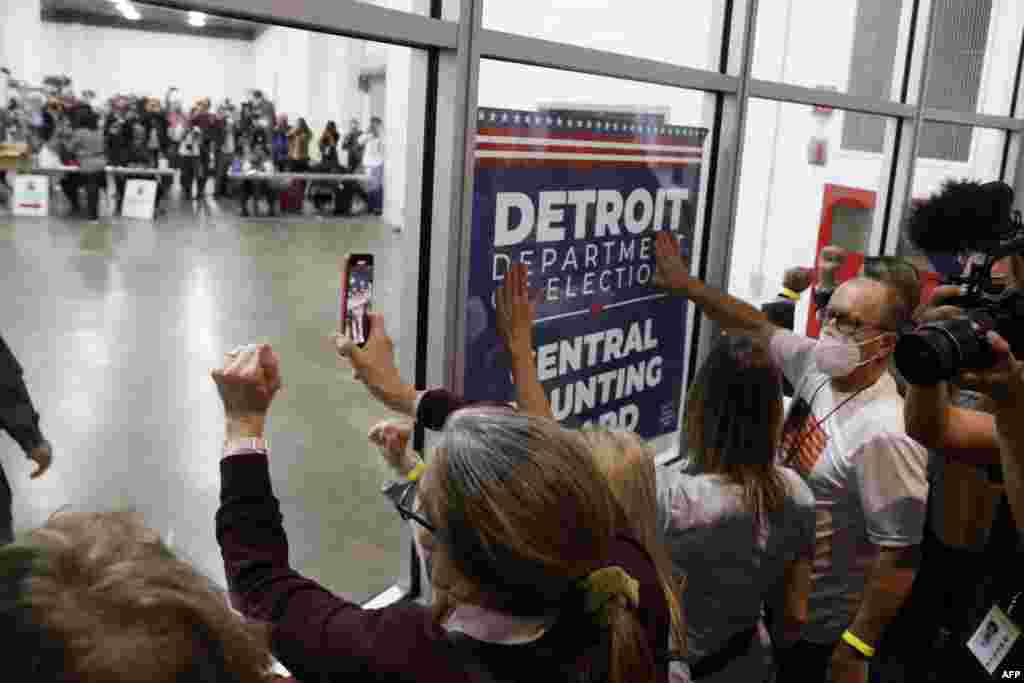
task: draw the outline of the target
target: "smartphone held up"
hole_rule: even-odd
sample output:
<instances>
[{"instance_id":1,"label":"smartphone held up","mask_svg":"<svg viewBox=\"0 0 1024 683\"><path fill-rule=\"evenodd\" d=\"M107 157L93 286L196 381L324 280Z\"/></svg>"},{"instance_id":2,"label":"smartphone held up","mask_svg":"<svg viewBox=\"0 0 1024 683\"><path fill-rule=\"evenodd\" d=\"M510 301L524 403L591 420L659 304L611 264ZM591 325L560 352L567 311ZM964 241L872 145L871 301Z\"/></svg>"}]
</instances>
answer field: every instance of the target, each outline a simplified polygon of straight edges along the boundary
<instances>
[{"instance_id":1,"label":"smartphone held up","mask_svg":"<svg viewBox=\"0 0 1024 683\"><path fill-rule=\"evenodd\" d=\"M365 345L369 335L369 313L372 305L374 284L374 260L372 254L350 254L345 259L341 274L339 326L340 331L361 347Z\"/></svg>"}]
</instances>

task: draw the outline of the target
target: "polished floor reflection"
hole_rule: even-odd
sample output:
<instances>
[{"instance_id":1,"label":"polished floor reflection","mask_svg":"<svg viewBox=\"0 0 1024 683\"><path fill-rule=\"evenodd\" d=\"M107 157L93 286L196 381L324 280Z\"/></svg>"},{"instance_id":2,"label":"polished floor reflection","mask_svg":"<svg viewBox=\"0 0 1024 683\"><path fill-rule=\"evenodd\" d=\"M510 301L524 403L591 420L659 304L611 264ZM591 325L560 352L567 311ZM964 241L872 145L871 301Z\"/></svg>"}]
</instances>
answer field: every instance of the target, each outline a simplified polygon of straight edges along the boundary
<instances>
[{"instance_id":1,"label":"polished floor reflection","mask_svg":"<svg viewBox=\"0 0 1024 683\"><path fill-rule=\"evenodd\" d=\"M16 528L40 525L52 511L66 505L89 510L136 509L182 553L223 586L223 574L212 521L218 504L222 409L209 373L233 345L258 341L271 342L281 355L285 386L273 405L269 427L272 474L288 530L293 564L335 590L364 599L388 587L396 577L402 552L399 520L378 490L388 472L364 436L373 421L386 416L333 354L324 337L337 323L338 258L347 251L375 253L379 309L385 312L395 304L402 273L397 234L377 219L239 219L229 207L200 209L182 203L156 222L105 218L98 225L63 218L29 219L0 216L0 329L25 368L26 381L56 455L53 466L43 479L29 481L30 464L7 434L0 436L0 458L14 490Z\"/></svg>"}]
</instances>

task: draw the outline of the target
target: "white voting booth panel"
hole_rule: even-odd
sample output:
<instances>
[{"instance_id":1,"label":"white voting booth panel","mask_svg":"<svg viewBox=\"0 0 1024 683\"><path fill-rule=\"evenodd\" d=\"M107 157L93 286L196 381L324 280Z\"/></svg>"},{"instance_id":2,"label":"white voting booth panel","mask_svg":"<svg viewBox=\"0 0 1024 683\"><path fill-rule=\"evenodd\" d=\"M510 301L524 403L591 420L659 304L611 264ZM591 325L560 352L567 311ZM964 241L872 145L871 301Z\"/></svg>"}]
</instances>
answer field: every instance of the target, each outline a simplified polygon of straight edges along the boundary
<instances>
[{"instance_id":1,"label":"white voting booth panel","mask_svg":"<svg viewBox=\"0 0 1024 683\"><path fill-rule=\"evenodd\" d=\"M123 217L142 219L152 219L154 215L157 181L153 180L129 179L125 186L125 194L122 212Z\"/></svg>"},{"instance_id":2,"label":"white voting booth panel","mask_svg":"<svg viewBox=\"0 0 1024 683\"><path fill-rule=\"evenodd\" d=\"M49 210L49 178L45 176L29 175L20 175L15 177L13 211L14 216L37 217L47 217Z\"/></svg>"}]
</instances>

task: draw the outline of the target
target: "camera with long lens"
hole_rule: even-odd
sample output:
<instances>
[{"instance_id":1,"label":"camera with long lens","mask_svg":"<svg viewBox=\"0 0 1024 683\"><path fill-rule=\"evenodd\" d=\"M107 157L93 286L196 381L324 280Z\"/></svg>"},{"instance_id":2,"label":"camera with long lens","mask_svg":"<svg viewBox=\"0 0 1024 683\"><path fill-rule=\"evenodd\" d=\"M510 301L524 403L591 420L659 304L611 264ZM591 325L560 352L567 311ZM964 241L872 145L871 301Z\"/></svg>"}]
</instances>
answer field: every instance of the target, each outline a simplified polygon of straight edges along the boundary
<instances>
[{"instance_id":1,"label":"camera with long lens","mask_svg":"<svg viewBox=\"0 0 1024 683\"><path fill-rule=\"evenodd\" d=\"M1024 254L1024 228L1019 211L1013 211L1014 192L1007 184L1000 182L947 181L939 192L914 210L907 227L907 238L918 248L926 252L982 257L965 275L948 277L944 284L960 285L963 293L944 303L965 309L966 317L922 325L900 337L895 350L895 366L907 381L915 385L930 385L954 379L961 371L987 369L995 363L995 357L987 338L988 331L995 331L1005 338L1013 349L1024 349L1024 291L1004 290L992 278L992 268L996 262L1007 256Z\"/></svg>"}]
</instances>

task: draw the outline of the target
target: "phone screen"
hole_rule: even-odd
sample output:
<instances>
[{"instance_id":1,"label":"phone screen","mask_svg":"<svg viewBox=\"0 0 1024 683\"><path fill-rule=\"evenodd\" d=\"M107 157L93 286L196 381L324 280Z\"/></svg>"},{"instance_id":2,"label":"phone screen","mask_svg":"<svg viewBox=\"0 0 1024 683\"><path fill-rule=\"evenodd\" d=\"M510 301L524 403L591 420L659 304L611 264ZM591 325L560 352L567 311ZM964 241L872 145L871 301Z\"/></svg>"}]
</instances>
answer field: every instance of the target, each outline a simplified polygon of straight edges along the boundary
<instances>
[{"instance_id":1,"label":"phone screen","mask_svg":"<svg viewBox=\"0 0 1024 683\"><path fill-rule=\"evenodd\" d=\"M374 278L373 255L363 254L349 256L345 277L345 293L342 314L343 332L360 346L365 345L369 334L367 316L372 305Z\"/></svg>"}]
</instances>

